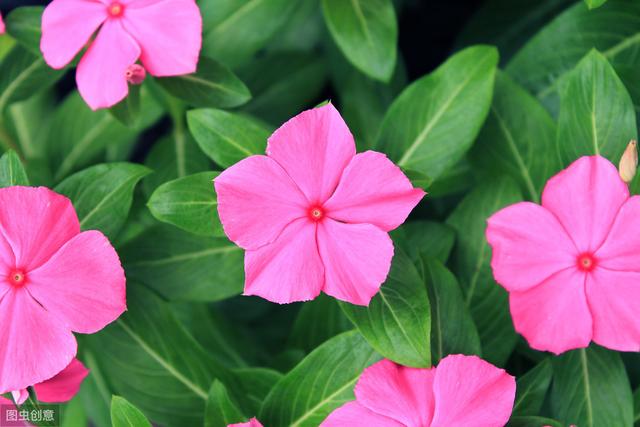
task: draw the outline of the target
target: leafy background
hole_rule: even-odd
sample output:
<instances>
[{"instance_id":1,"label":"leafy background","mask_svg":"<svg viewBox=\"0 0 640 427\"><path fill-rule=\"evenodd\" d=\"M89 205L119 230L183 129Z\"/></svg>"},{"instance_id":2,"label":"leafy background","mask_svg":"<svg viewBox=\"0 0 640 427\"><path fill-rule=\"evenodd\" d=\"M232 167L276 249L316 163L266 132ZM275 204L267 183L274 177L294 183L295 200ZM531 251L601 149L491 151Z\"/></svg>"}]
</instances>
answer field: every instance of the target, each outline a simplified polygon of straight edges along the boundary
<instances>
[{"instance_id":1,"label":"leafy background","mask_svg":"<svg viewBox=\"0 0 640 427\"><path fill-rule=\"evenodd\" d=\"M73 71L47 69L38 50L41 7L34 2L0 0L10 35L0 37L0 148L0 185L45 185L72 198L84 229L101 229L117 247L128 276L128 313L98 334L80 337L80 358L92 371L77 397L64 407L63 426L197 426L222 426L257 416L267 426L317 426L328 413L353 397L353 387L362 369L383 357L414 367L429 367L450 353L477 354L517 376L518 390L511 426L640 426L639 354L614 352L595 346L555 356L531 350L514 331L508 311L507 294L492 278L484 232L486 218L501 207L522 200L538 201L545 181L580 155L600 154L617 163L628 141L637 138L637 112L640 105L640 2L629 0L488 0L484 1L352 0L198 0L204 19L204 45L197 75L147 80L126 101L108 111L91 112L74 89ZM310 303L281 306L256 298L239 296L243 283L242 251L224 237L216 212L216 197L210 182L218 172L249 155L263 152L267 136L286 119L329 98L338 106L356 137L359 150L374 149L385 152L430 194L402 227L392 233L397 250L389 278L368 308L351 306L323 296Z\"/></svg>"}]
</instances>

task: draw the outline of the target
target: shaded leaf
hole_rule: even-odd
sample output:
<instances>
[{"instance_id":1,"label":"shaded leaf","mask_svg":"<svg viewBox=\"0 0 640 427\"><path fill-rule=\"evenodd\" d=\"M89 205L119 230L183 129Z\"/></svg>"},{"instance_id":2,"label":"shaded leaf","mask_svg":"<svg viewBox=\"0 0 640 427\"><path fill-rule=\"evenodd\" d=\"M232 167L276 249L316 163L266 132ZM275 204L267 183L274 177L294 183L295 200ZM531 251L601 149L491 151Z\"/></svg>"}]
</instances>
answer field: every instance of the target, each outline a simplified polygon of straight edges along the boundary
<instances>
[{"instance_id":1,"label":"shaded leaf","mask_svg":"<svg viewBox=\"0 0 640 427\"><path fill-rule=\"evenodd\" d=\"M455 241L455 233L454 229L445 224L432 221L419 220L406 222L402 226L390 232L395 244L398 245L408 254L412 261L418 262L423 255L433 258L445 263L449 257Z\"/></svg>"},{"instance_id":2,"label":"shaded leaf","mask_svg":"<svg viewBox=\"0 0 640 427\"><path fill-rule=\"evenodd\" d=\"M7 33L38 57L42 55L40 48L41 30L41 18L44 8L40 6L26 6L24 7L18 7L11 11L4 19Z\"/></svg>"},{"instance_id":3,"label":"shaded leaf","mask_svg":"<svg viewBox=\"0 0 640 427\"><path fill-rule=\"evenodd\" d=\"M113 427L151 427L151 425L142 412L125 399L119 396L113 396L111 406L111 418Z\"/></svg>"},{"instance_id":4,"label":"shaded leaf","mask_svg":"<svg viewBox=\"0 0 640 427\"><path fill-rule=\"evenodd\" d=\"M517 380L517 392L514 404L513 414L521 416L531 416L539 414L542 407L552 378L553 370L551 363L549 359L545 359Z\"/></svg>"},{"instance_id":5,"label":"shaded leaf","mask_svg":"<svg viewBox=\"0 0 640 427\"><path fill-rule=\"evenodd\" d=\"M565 427L563 424L555 420L543 417L535 416L513 416L507 424L507 427Z\"/></svg>"}]
</instances>

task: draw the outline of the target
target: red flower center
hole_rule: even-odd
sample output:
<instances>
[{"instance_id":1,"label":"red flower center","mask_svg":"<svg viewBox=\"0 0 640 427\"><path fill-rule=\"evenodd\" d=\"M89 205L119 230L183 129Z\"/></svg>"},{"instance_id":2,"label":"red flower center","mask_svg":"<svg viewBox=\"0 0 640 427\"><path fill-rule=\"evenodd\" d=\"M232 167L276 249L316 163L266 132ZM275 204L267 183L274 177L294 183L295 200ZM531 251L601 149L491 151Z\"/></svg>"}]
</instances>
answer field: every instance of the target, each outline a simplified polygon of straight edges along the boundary
<instances>
[{"instance_id":1,"label":"red flower center","mask_svg":"<svg viewBox=\"0 0 640 427\"><path fill-rule=\"evenodd\" d=\"M112 2L108 7L108 14L112 17L118 17L122 15L124 11L124 7L121 3L117 2Z\"/></svg>"},{"instance_id":2,"label":"red flower center","mask_svg":"<svg viewBox=\"0 0 640 427\"><path fill-rule=\"evenodd\" d=\"M596 259L591 253L585 253L578 256L577 261L577 265L579 270L586 272L590 272L595 268L596 264Z\"/></svg>"},{"instance_id":3,"label":"red flower center","mask_svg":"<svg viewBox=\"0 0 640 427\"><path fill-rule=\"evenodd\" d=\"M319 221L324 218L325 214L324 209L320 206L313 206L309 209L308 213L308 217L313 221Z\"/></svg>"},{"instance_id":4,"label":"red flower center","mask_svg":"<svg viewBox=\"0 0 640 427\"><path fill-rule=\"evenodd\" d=\"M9 275L7 277L10 284L16 287L21 287L25 285L26 283L26 274L23 270L19 269L15 269L10 271Z\"/></svg>"}]
</instances>

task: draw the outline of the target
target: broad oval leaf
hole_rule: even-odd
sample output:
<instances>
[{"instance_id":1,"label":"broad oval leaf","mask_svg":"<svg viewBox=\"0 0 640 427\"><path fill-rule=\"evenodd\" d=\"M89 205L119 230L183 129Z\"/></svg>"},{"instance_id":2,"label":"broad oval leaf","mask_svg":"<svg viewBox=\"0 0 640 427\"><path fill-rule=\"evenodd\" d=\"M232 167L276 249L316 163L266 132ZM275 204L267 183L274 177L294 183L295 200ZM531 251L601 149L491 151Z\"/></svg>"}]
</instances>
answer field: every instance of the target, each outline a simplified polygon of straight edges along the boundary
<instances>
[{"instance_id":1,"label":"broad oval leaf","mask_svg":"<svg viewBox=\"0 0 640 427\"><path fill-rule=\"evenodd\" d=\"M552 410L554 417L566 424L573 424L583 427L616 427L633 425L633 399L628 377L619 354L615 352L593 345L588 348L575 350L565 353L554 360L554 369L551 403Z\"/></svg>"},{"instance_id":2,"label":"broad oval leaf","mask_svg":"<svg viewBox=\"0 0 640 427\"><path fill-rule=\"evenodd\" d=\"M542 407L552 378L553 370L550 359L545 359L517 380L517 389L516 398L514 404L513 414L520 416L531 416L539 414Z\"/></svg>"},{"instance_id":3,"label":"broad oval leaf","mask_svg":"<svg viewBox=\"0 0 640 427\"><path fill-rule=\"evenodd\" d=\"M227 427L228 425L242 422L246 420L241 411L231 399L224 385L220 382L215 380L210 388L205 410L205 418L204 427Z\"/></svg>"},{"instance_id":4,"label":"broad oval leaf","mask_svg":"<svg viewBox=\"0 0 640 427\"><path fill-rule=\"evenodd\" d=\"M415 367L431 367L430 341L431 315L428 295L421 276L409 257L397 248L387 280L366 307L344 303L340 303L343 310L373 348L385 357L403 365Z\"/></svg>"},{"instance_id":5,"label":"broad oval leaf","mask_svg":"<svg viewBox=\"0 0 640 427\"><path fill-rule=\"evenodd\" d=\"M517 336L514 330L509 310L507 292L494 281L490 263L491 251L485 237L486 219L499 209L522 200L522 196L516 183L504 176L501 180L484 182L465 197L448 218L446 223L456 229L457 241L455 252L455 272L463 289L466 303L470 310L480 336L483 358L496 365L503 366L516 344Z\"/></svg>"},{"instance_id":6,"label":"broad oval leaf","mask_svg":"<svg viewBox=\"0 0 640 427\"><path fill-rule=\"evenodd\" d=\"M98 229L113 241L126 220L132 203L135 185L145 176L152 172L144 166L130 163L108 163L90 167L69 177L55 187L55 191L70 198L78 215L82 230Z\"/></svg>"},{"instance_id":7,"label":"broad oval leaf","mask_svg":"<svg viewBox=\"0 0 640 427\"><path fill-rule=\"evenodd\" d=\"M111 405L111 411L112 427L151 427L150 423L142 412L122 397L113 395Z\"/></svg>"},{"instance_id":8,"label":"broad oval leaf","mask_svg":"<svg viewBox=\"0 0 640 427\"><path fill-rule=\"evenodd\" d=\"M226 168L249 156L256 154L264 154L267 140L272 131L257 120L245 115L214 109L197 109L187 112L187 121L190 132L202 150L221 167Z\"/></svg>"},{"instance_id":9,"label":"broad oval leaf","mask_svg":"<svg viewBox=\"0 0 640 427\"><path fill-rule=\"evenodd\" d=\"M460 160L473 143L488 113L490 107L498 55L496 48L485 46L475 46L461 51L450 58L434 72L416 81L403 91L391 106L383 121L377 142L378 149L388 154L391 159L401 167L423 173L435 180L448 169Z\"/></svg>"},{"instance_id":10,"label":"broad oval leaf","mask_svg":"<svg viewBox=\"0 0 640 427\"><path fill-rule=\"evenodd\" d=\"M243 250L225 238L216 238L193 235L171 226L159 226L151 228L123 246L119 252L126 270L128 278L143 282L170 300L207 301L218 301L238 294L243 290L244 279Z\"/></svg>"},{"instance_id":11,"label":"broad oval leaf","mask_svg":"<svg viewBox=\"0 0 640 427\"><path fill-rule=\"evenodd\" d=\"M360 375L364 369L380 359L380 357L355 330L334 337L316 349L278 382L271 391L264 402L258 418L264 425L272 427L316 427L335 409L348 401L354 399L353 389Z\"/></svg>"},{"instance_id":12,"label":"broad oval leaf","mask_svg":"<svg viewBox=\"0 0 640 427\"><path fill-rule=\"evenodd\" d=\"M0 158L0 188L15 186L29 186L29 181L26 172L18 155L13 151L6 151Z\"/></svg>"},{"instance_id":13,"label":"broad oval leaf","mask_svg":"<svg viewBox=\"0 0 640 427\"><path fill-rule=\"evenodd\" d=\"M40 6L28 6L24 7L18 7L9 13L5 19L6 30L11 36L34 54L38 56L43 55L40 49L41 29L41 19L44 8Z\"/></svg>"},{"instance_id":14,"label":"broad oval leaf","mask_svg":"<svg viewBox=\"0 0 640 427\"><path fill-rule=\"evenodd\" d=\"M217 199L213 184L213 180L219 172L203 172L167 182L156 189L147 204L154 217L160 221L172 224L186 231L203 236L224 236L217 209Z\"/></svg>"},{"instance_id":15,"label":"broad oval leaf","mask_svg":"<svg viewBox=\"0 0 640 427\"><path fill-rule=\"evenodd\" d=\"M196 73L172 77L161 78L156 81L171 94L197 107L216 107L227 108L239 106L247 102L251 97L249 90L241 80L230 70L224 65L210 58L200 57Z\"/></svg>"},{"instance_id":16,"label":"broad oval leaf","mask_svg":"<svg viewBox=\"0 0 640 427\"><path fill-rule=\"evenodd\" d=\"M350 62L364 73L377 80L388 81L391 77L395 66L397 55L396 48L398 35L398 31L394 7L391 0L322 0L322 5L325 21L333 38L341 50Z\"/></svg>"}]
</instances>

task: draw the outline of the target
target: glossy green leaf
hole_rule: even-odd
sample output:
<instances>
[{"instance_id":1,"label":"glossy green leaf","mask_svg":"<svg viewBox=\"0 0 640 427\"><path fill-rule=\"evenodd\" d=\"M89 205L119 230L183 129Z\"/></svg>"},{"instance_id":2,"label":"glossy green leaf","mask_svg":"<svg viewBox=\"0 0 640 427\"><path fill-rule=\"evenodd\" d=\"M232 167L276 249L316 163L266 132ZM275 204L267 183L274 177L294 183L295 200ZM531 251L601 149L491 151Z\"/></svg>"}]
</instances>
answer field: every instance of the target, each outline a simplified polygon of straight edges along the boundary
<instances>
[{"instance_id":1,"label":"glossy green leaf","mask_svg":"<svg viewBox=\"0 0 640 427\"><path fill-rule=\"evenodd\" d=\"M44 8L40 6L27 6L23 7L18 7L9 13L5 18L6 32L34 54L38 56L42 55L40 50L41 28L41 18Z\"/></svg>"},{"instance_id":2,"label":"glossy green leaf","mask_svg":"<svg viewBox=\"0 0 640 427\"><path fill-rule=\"evenodd\" d=\"M603 5L607 0L584 0L587 5L588 8L590 9L594 9L599 7Z\"/></svg>"},{"instance_id":3,"label":"glossy green leaf","mask_svg":"<svg viewBox=\"0 0 640 427\"><path fill-rule=\"evenodd\" d=\"M198 69L195 73L172 77L161 78L157 80L163 88L172 95L185 101L194 106L201 107L227 108L234 107L244 104L251 98L251 94L243 82L230 70L224 65L210 58L200 57L198 65Z\"/></svg>"},{"instance_id":4,"label":"glossy green leaf","mask_svg":"<svg viewBox=\"0 0 640 427\"><path fill-rule=\"evenodd\" d=\"M445 224L432 221L419 220L407 222L397 229L392 231L391 234L395 244L400 246L409 256L414 262L418 262L421 258L421 254L439 260L443 263L446 262L453 248L455 240L455 233L454 229Z\"/></svg>"},{"instance_id":5,"label":"glossy green leaf","mask_svg":"<svg viewBox=\"0 0 640 427\"><path fill-rule=\"evenodd\" d=\"M513 414L521 416L530 416L539 414L542 407L552 378L553 370L551 363L549 359L545 359L517 380L517 392L514 404Z\"/></svg>"},{"instance_id":6,"label":"glossy green leaf","mask_svg":"<svg viewBox=\"0 0 640 427\"><path fill-rule=\"evenodd\" d=\"M450 58L434 72L416 81L403 91L390 108L384 119L377 142L377 149L384 152L401 167L423 173L437 180L440 175L462 158L475 139L489 111L498 56L495 48L484 46L477 46L463 50Z\"/></svg>"},{"instance_id":7,"label":"glossy green leaf","mask_svg":"<svg viewBox=\"0 0 640 427\"><path fill-rule=\"evenodd\" d=\"M539 202L541 192L548 178L561 169L561 163L555 143L556 137L556 126L552 118L539 101L514 82L508 75L500 72L497 75L493 100L489 116L469 156L479 168L491 176L508 175L517 181L528 200Z\"/></svg>"},{"instance_id":8,"label":"glossy green leaf","mask_svg":"<svg viewBox=\"0 0 640 427\"><path fill-rule=\"evenodd\" d=\"M159 226L148 230L121 248L119 252L126 270L128 278L143 282L170 300L209 301L221 300L238 294L242 291L244 282L243 257L243 250L225 238L217 238L198 236L190 234L171 226Z\"/></svg>"},{"instance_id":9,"label":"glossy green leaf","mask_svg":"<svg viewBox=\"0 0 640 427\"><path fill-rule=\"evenodd\" d=\"M202 150L221 167L226 168L249 156L256 154L264 154L266 146L267 139L271 133L268 127L256 120L248 116L214 109L198 109L187 112L187 121L190 132Z\"/></svg>"},{"instance_id":10,"label":"glossy green leaf","mask_svg":"<svg viewBox=\"0 0 640 427\"><path fill-rule=\"evenodd\" d=\"M340 303L343 310L373 348L385 357L403 365L415 367L431 367L430 345L431 315L428 295L420 274L408 256L396 248L390 272L387 279L367 307L344 303Z\"/></svg>"},{"instance_id":11,"label":"glossy green leaf","mask_svg":"<svg viewBox=\"0 0 640 427\"><path fill-rule=\"evenodd\" d=\"M55 187L55 191L70 198L78 215L82 230L100 230L108 237L113 240L127 218L131 207L135 187L140 180L151 172L147 167L130 163L108 163L90 167L67 178Z\"/></svg>"},{"instance_id":12,"label":"glossy green leaf","mask_svg":"<svg viewBox=\"0 0 640 427\"><path fill-rule=\"evenodd\" d=\"M507 424L507 427L565 427L563 424L555 420L548 418L536 416L515 416L511 418Z\"/></svg>"},{"instance_id":13,"label":"glossy green leaf","mask_svg":"<svg viewBox=\"0 0 640 427\"><path fill-rule=\"evenodd\" d=\"M558 122L558 135L557 144L565 165L583 155L602 155L617 164L629 141L637 138L637 132L635 110L629 94L609 63L599 52L592 50L577 66L567 79L567 85L561 96L561 105Z\"/></svg>"},{"instance_id":14,"label":"glossy green leaf","mask_svg":"<svg viewBox=\"0 0 640 427\"><path fill-rule=\"evenodd\" d=\"M226 427L231 424L234 424L246 421L245 417L237 406L232 401L224 385L216 379L213 383L209 391L205 412L205 418L204 427Z\"/></svg>"},{"instance_id":15,"label":"glossy green leaf","mask_svg":"<svg viewBox=\"0 0 640 427\"><path fill-rule=\"evenodd\" d=\"M567 352L554 360L554 373L551 400L552 412L554 417L566 424L573 424L583 427L633 426L633 400L632 393L625 369L619 354L597 346L593 345L586 349L580 349Z\"/></svg>"},{"instance_id":16,"label":"glossy green leaf","mask_svg":"<svg viewBox=\"0 0 640 427\"><path fill-rule=\"evenodd\" d=\"M24 186L29 186L29 181L26 172L18 155L13 151L9 151L0 156L0 188L19 185Z\"/></svg>"},{"instance_id":17,"label":"glossy green leaf","mask_svg":"<svg viewBox=\"0 0 640 427\"><path fill-rule=\"evenodd\" d=\"M152 195L147 204L154 217L160 221L172 224L186 231L203 236L224 236L217 209L217 199L212 180L219 174L215 172L202 172L196 174L170 181L158 187Z\"/></svg>"},{"instance_id":18,"label":"glossy green leaf","mask_svg":"<svg viewBox=\"0 0 640 427\"><path fill-rule=\"evenodd\" d=\"M431 353L434 366L441 359L450 354L481 355L480 339L469 310L465 303L460 287L455 277L440 261L423 257L422 264L431 306Z\"/></svg>"},{"instance_id":19,"label":"glossy green leaf","mask_svg":"<svg viewBox=\"0 0 640 427\"><path fill-rule=\"evenodd\" d=\"M316 427L334 410L348 401L354 399L353 389L360 375L364 369L381 358L356 331L350 331L334 337L316 349L276 384L265 400L258 418L263 424L272 427Z\"/></svg>"},{"instance_id":20,"label":"glossy green leaf","mask_svg":"<svg viewBox=\"0 0 640 427\"><path fill-rule=\"evenodd\" d=\"M457 236L455 254L455 271L463 289L466 303L470 310L480 336L484 358L492 363L503 366L515 346L517 337L514 330L509 310L507 292L494 281L490 265L491 251L485 237L486 221L488 217L503 207L521 201L522 197L516 183L507 178L492 182L485 182L465 197L448 218L447 223L455 229Z\"/></svg>"},{"instance_id":21,"label":"glossy green leaf","mask_svg":"<svg viewBox=\"0 0 640 427\"><path fill-rule=\"evenodd\" d=\"M322 7L327 27L340 49L352 64L370 77L383 81L387 81L391 78L395 65L397 54L396 50L398 31L394 7L391 0L322 0Z\"/></svg>"},{"instance_id":22,"label":"glossy green leaf","mask_svg":"<svg viewBox=\"0 0 640 427\"><path fill-rule=\"evenodd\" d=\"M122 397L118 396L112 396L111 410L112 426L115 427L151 427L151 423L147 419L142 412Z\"/></svg>"}]
</instances>

